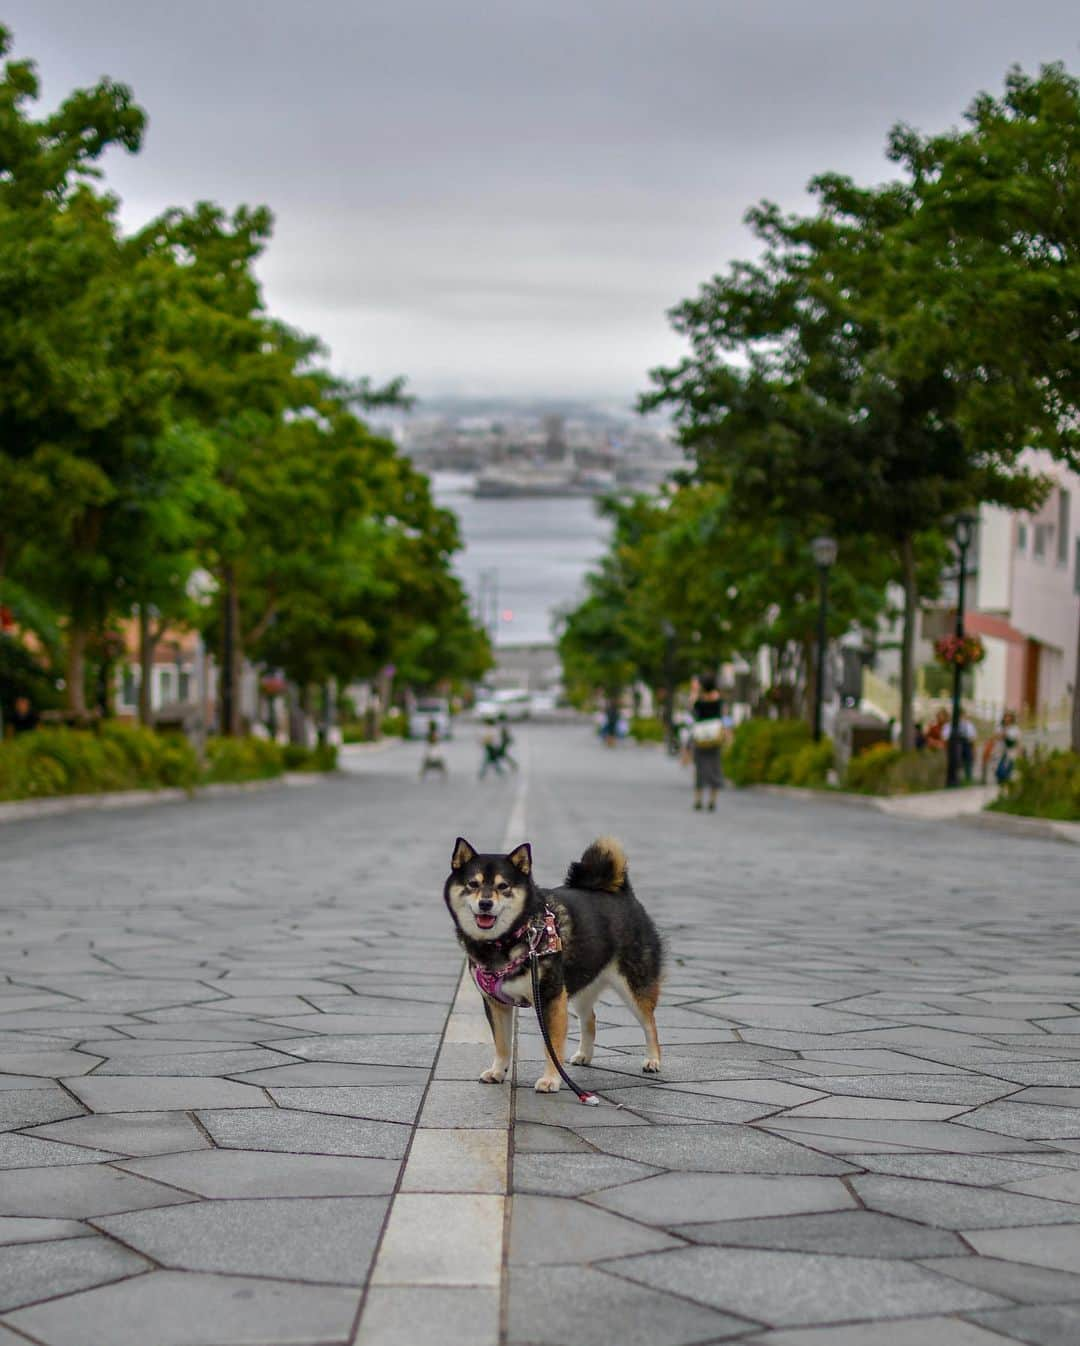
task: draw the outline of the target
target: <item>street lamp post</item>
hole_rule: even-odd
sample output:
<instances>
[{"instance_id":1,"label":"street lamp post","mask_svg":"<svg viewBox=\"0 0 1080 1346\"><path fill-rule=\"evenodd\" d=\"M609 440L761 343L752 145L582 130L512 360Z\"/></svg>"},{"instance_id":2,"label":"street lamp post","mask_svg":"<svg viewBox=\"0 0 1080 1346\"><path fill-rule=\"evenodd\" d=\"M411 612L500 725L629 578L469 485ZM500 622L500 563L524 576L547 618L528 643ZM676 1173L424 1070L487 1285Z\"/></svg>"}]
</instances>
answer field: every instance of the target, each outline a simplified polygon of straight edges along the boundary
<instances>
[{"instance_id":1,"label":"street lamp post","mask_svg":"<svg viewBox=\"0 0 1080 1346\"><path fill-rule=\"evenodd\" d=\"M821 535L811 542L812 555L819 572L819 604L816 667L816 684L813 737L815 742L820 741L822 734L825 662L827 638L828 588L829 571L837 557L838 545L836 539Z\"/></svg>"},{"instance_id":2,"label":"street lamp post","mask_svg":"<svg viewBox=\"0 0 1080 1346\"><path fill-rule=\"evenodd\" d=\"M959 556L956 615L954 632L961 642L964 636L965 592L967 574L966 563L967 553L973 539L978 517L970 514L959 514L954 520L954 538ZM955 662L953 672L953 685L952 708L948 745L946 787L952 788L959 787L962 746L962 736L960 728L961 712L961 694L963 667L960 662Z\"/></svg>"}]
</instances>

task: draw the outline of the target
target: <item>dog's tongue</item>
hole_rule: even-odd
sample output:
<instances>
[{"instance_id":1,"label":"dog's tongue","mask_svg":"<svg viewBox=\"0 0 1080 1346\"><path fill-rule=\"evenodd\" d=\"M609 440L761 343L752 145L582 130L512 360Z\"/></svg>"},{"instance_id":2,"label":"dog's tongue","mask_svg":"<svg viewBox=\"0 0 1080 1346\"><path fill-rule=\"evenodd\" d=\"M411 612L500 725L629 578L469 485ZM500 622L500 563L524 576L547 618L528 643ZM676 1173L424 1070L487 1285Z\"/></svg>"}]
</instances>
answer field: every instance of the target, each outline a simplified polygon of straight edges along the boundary
<instances>
[{"instance_id":1,"label":"dog's tongue","mask_svg":"<svg viewBox=\"0 0 1080 1346\"><path fill-rule=\"evenodd\" d=\"M493 927L496 921L496 916L489 914L476 914L475 919L477 926L481 929L487 930Z\"/></svg>"}]
</instances>

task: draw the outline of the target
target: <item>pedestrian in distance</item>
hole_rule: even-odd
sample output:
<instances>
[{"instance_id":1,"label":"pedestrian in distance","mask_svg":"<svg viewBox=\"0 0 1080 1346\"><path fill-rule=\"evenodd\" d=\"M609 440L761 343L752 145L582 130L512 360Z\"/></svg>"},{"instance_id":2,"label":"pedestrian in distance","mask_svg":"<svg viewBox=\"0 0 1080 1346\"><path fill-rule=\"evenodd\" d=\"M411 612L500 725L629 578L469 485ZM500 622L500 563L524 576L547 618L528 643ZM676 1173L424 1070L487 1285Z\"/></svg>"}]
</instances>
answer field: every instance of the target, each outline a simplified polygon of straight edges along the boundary
<instances>
[{"instance_id":1,"label":"pedestrian in distance","mask_svg":"<svg viewBox=\"0 0 1080 1346\"><path fill-rule=\"evenodd\" d=\"M960 765L966 785L972 783L974 769L975 747L977 735L976 727L966 712L961 709L959 724L959 745ZM946 749L951 739L951 722L945 722L941 732Z\"/></svg>"},{"instance_id":2,"label":"pedestrian in distance","mask_svg":"<svg viewBox=\"0 0 1080 1346\"><path fill-rule=\"evenodd\" d=\"M1002 717L998 731L988 740L984 750L982 766L984 780L991 762L993 762L993 775L996 782L1003 786L1013 774L1017 757L1021 754L1022 735L1014 712L1006 711Z\"/></svg>"},{"instance_id":3,"label":"pedestrian in distance","mask_svg":"<svg viewBox=\"0 0 1080 1346\"><path fill-rule=\"evenodd\" d=\"M606 747L615 748L619 735L619 724L620 716L618 702L614 699L610 699L605 706L604 717L601 729L601 734Z\"/></svg>"},{"instance_id":4,"label":"pedestrian in distance","mask_svg":"<svg viewBox=\"0 0 1080 1346\"><path fill-rule=\"evenodd\" d=\"M499 748L499 736L496 730L494 719L488 719L485 723L485 728L481 736L482 758L478 778L483 779L489 769L493 769L496 775L504 775Z\"/></svg>"},{"instance_id":5,"label":"pedestrian in distance","mask_svg":"<svg viewBox=\"0 0 1080 1346\"><path fill-rule=\"evenodd\" d=\"M499 716L499 735L497 747L499 763L506 762L514 772L518 771L518 763L510 752L510 748L514 741L506 715Z\"/></svg>"},{"instance_id":6,"label":"pedestrian in distance","mask_svg":"<svg viewBox=\"0 0 1080 1346\"><path fill-rule=\"evenodd\" d=\"M721 756L725 731L723 716L723 705L714 677L707 675L701 679L699 696L692 706L694 721L692 728L695 779L694 784L693 809L701 811L704 795L708 793L707 809L715 811L717 793L723 784Z\"/></svg>"},{"instance_id":7,"label":"pedestrian in distance","mask_svg":"<svg viewBox=\"0 0 1080 1346\"><path fill-rule=\"evenodd\" d=\"M425 748L420 771L420 779L424 780L430 770L439 774L446 780L449 772L441 748L441 738L439 734L437 722L432 718L429 723L425 738Z\"/></svg>"},{"instance_id":8,"label":"pedestrian in distance","mask_svg":"<svg viewBox=\"0 0 1080 1346\"><path fill-rule=\"evenodd\" d=\"M12 732L16 735L31 731L37 728L39 721L39 716L29 697L20 695L15 698L9 722Z\"/></svg>"},{"instance_id":9,"label":"pedestrian in distance","mask_svg":"<svg viewBox=\"0 0 1080 1346\"><path fill-rule=\"evenodd\" d=\"M949 711L941 706L925 732L925 748L936 751L943 751L947 738L947 729L950 719Z\"/></svg>"}]
</instances>

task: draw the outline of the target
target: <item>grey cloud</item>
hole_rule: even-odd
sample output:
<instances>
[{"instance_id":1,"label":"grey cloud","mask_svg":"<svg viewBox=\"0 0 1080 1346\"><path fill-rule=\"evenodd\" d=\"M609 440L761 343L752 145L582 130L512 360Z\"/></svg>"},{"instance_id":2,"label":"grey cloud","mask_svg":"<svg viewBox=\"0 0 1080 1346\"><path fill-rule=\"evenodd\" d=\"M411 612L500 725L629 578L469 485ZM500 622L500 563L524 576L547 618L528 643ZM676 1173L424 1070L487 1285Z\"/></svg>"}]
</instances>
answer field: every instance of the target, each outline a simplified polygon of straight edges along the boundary
<instances>
[{"instance_id":1,"label":"grey cloud","mask_svg":"<svg viewBox=\"0 0 1080 1346\"><path fill-rule=\"evenodd\" d=\"M863 1L639 0L308 0L7 0L5 20L15 31L18 52L38 59L49 99L104 72L131 83L152 118L145 150L134 162L113 154L107 168L132 224L171 204L203 199L268 202L278 215L277 235L261 270L273 310L327 338L339 368L382 376L405 371L419 390L492 383L524 392L641 387L647 366L678 352L663 311L754 245L741 220L747 206L764 195L798 209L809 176L830 168L878 181L891 173L881 151L889 125L903 119L929 130L954 124L979 88L998 89L1008 64L1077 58L1077 27L1073 0L1031 0L1022 7L983 0L916 0L892 7Z\"/></svg>"}]
</instances>

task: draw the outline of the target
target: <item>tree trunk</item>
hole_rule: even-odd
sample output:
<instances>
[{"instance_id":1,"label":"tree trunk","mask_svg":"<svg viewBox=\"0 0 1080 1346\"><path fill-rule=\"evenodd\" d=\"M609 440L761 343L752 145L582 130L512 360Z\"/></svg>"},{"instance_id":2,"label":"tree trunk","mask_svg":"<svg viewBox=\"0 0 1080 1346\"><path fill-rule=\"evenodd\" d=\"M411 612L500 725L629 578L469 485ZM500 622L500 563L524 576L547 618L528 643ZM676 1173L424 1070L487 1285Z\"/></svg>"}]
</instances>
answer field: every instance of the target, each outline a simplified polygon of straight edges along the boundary
<instances>
[{"instance_id":1,"label":"tree trunk","mask_svg":"<svg viewBox=\"0 0 1080 1346\"><path fill-rule=\"evenodd\" d=\"M155 641L149 614L146 604L140 604L138 622L140 681L138 703L138 720L143 726L151 727L153 722L152 697L152 678L153 674Z\"/></svg>"},{"instance_id":2,"label":"tree trunk","mask_svg":"<svg viewBox=\"0 0 1080 1346\"><path fill-rule=\"evenodd\" d=\"M1077 654L1073 678L1073 693L1071 727L1071 748L1074 753L1080 754L1080 621L1078 621Z\"/></svg>"},{"instance_id":3,"label":"tree trunk","mask_svg":"<svg viewBox=\"0 0 1080 1346\"><path fill-rule=\"evenodd\" d=\"M297 689L294 705L294 711L290 718L290 743L306 747L308 746L308 730L311 719L311 687L306 683Z\"/></svg>"},{"instance_id":4,"label":"tree trunk","mask_svg":"<svg viewBox=\"0 0 1080 1346\"><path fill-rule=\"evenodd\" d=\"M219 683L219 716L221 734L228 736L237 736L241 733L242 723L240 699L240 672L243 662L242 638L240 629L238 588L233 567L227 564L223 571L223 613L224 623L222 656Z\"/></svg>"},{"instance_id":5,"label":"tree trunk","mask_svg":"<svg viewBox=\"0 0 1080 1346\"><path fill-rule=\"evenodd\" d=\"M87 715L85 684L86 677L85 654L87 638L87 629L81 618L72 615L67 634L67 697L68 707L74 716L85 719Z\"/></svg>"},{"instance_id":6,"label":"tree trunk","mask_svg":"<svg viewBox=\"0 0 1080 1346\"><path fill-rule=\"evenodd\" d=\"M817 683L817 663L815 658L816 642L805 637L800 643L801 673L799 680L803 688L802 715L812 729L814 722L818 692Z\"/></svg>"},{"instance_id":7,"label":"tree trunk","mask_svg":"<svg viewBox=\"0 0 1080 1346\"><path fill-rule=\"evenodd\" d=\"M919 600L913 539L908 535L900 543L900 555L904 596L904 606L901 651L901 681L900 690L901 712L901 748L906 751L913 751L915 747L914 717L915 663L915 645L916 629L919 613Z\"/></svg>"}]
</instances>

